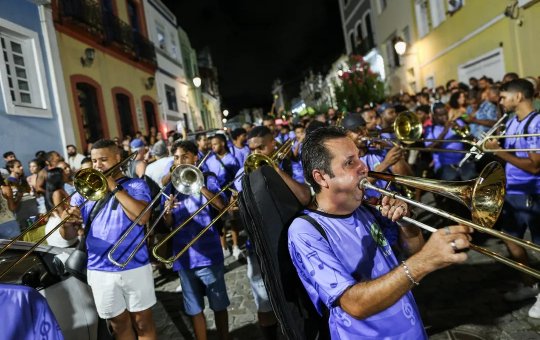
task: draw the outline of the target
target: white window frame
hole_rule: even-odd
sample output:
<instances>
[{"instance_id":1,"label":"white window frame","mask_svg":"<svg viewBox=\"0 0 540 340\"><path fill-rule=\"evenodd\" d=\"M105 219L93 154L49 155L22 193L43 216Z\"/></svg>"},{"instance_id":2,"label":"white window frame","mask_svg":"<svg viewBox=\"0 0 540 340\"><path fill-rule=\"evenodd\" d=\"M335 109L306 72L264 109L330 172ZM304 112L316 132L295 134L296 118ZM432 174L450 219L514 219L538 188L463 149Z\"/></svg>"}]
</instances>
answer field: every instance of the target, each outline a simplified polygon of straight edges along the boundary
<instances>
[{"instance_id":1,"label":"white window frame","mask_svg":"<svg viewBox=\"0 0 540 340\"><path fill-rule=\"evenodd\" d=\"M434 28L438 27L441 23L445 21L446 17L445 5L444 0L429 0L429 5L431 17L432 27Z\"/></svg>"},{"instance_id":2,"label":"white window frame","mask_svg":"<svg viewBox=\"0 0 540 340\"><path fill-rule=\"evenodd\" d=\"M388 6L388 0L377 0L378 6L378 14L381 14Z\"/></svg>"},{"instance_id":3,"label":"white window frame","mask_svg":"<svg viewBox=\"0 0 540 340\"><path fill-rule=\"evenodd\" d=\"M156 21L156 26L155 24L156 30L156 44L158 48L164 51L167 51L167 45L168 45L167 41L168 37L167 36L167 32L165 28L160 22ZM163 37L163 44L162 46L159 36L162 35Z\"/></svg>"},{"instance_id":4,"label":"white window frame","mask_svg":"<svg viewBox=\"0 0 540 340\"><path fill-rule=\"evenodd\" d=\"M428 34L430 30L428 18L427 0L415 0L415 10L417 25L418 34L419 38L421 38Z\"/></svg>"},{"instance_id":5,"label":"white window frame","mask_svg":"<svg viewBox=\"0 0 540 340\"><path fill-rule=\"evenodd\" d=\"M0 34L9 40L14 40L21 44L26 71L32 103L16 103L12 100L9 87L5 61L3 55L0 56L0 87L4 104L5 113L12 115L45 118L52 118L53 114L50 106L48 90L45 85L45 70L42 58L42 54L39 37L38 33L13 23L4 19L0 18Z\"/></svg>"}]
</instances>

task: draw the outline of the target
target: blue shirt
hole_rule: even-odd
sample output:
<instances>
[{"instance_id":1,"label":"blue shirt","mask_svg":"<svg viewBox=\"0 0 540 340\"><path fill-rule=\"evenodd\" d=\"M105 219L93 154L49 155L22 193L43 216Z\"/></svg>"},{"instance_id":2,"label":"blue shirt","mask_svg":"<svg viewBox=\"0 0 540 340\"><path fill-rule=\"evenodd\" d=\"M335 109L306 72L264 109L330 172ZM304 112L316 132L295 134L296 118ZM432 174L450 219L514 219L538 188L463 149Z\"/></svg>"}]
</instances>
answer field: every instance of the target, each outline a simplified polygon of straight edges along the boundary
<instances>
[{"instance_id":1,"label":"blue shirt","mask_svg":"<svg viewBox=\"0 0 540 340\"><path fill-rule=\"evenodd\" d=\"M249 147L244 145L242 148L238 148L233 144L230 148L231 152L236 159L237 159L238 163L239 166L243 166L246 159L250 153L250 151Z\"/></svg>"},{"instance_id":2,"label":"blue shirt","mask_svg":"<svg viewBox=\"0 0 540 340\"><path fill-rule=\"evenodd\" d=\"M219 159L217 155L213 154L207 158L206 163L208 170L213 173L217 176L218 183L220 187L222 187L229 183L240 167L237 160L231 153L227 153L223 158Z\"/></svg>"},{"instance_id":3,"label":"blue shirt","mask_svg":"<svg viewBox=\"0 0 540 340\"><path fill-rule=\"evenodd\" d=\"M204 163L199 166L199 169L204 173L209 171L206 162L208 159L204 161ZM198 153L198 158L199 164L204 158L205 154L199 150ZM210 155L208 158L209 158L212 156ZM212 151L207 151L210 152ZM173 162L174 164L174 161Z\"/></svg>"},{"instance_id":4,"label":"blue shirt","mask_svg":"<svg viewBox=\"0 0 540 340\"><path fill-rule=\"evenodd\" d=\"M479 120L489 120L496 121L498 116L497 107L498 106L487 100L482 102L475 116ZM490 128L490 127L472 123L468 126L470 126L471 135L480 140L482 133L487 132Z\"/></svg>"},{"instance_id":5,"label":"blue shirt","mask_svg":"<svg viewBox=\"0 0 540 340\"><path fill-rule=\"evenodd\" d=\"M64 339L61 329L54 315L45 298L33 288L20 285L8 284L0 284L0 303L2 307L2 321L0 324L0 333L3 339L31 340L38 339L59 340Z\"/></svg>"},{"instance_id":6,"label":"blue shirt","mask_svg":"<svg viewBox=\"0 0 540 340\"><path fill-rule=\"evenodd\" d=\"M435 171L445 165L458 164L464 156L464 153L446 152L435 152L432 154L433 158ZM457 141L463 139L452 130L454 129L449 129L445 136L441 139L450 140L457 140L454 142L444 142L438 145L437 149L460 150L465 150L465 144ZM444 126L440 125L434 125L426 129L426 139L437 139L444 129ZM460 119L458 119L454 122L461 126L466 124ZM434 142L425 142L426 147L429 147Z\"/></svg>"},{"instance_id":7,"label":"blue shirt","mask_svg":"<svg viewBox=\"0 0 540 340\"><path fill-rule=\"evenodd\" d=\"M343 310L337 303L342 294L350 287L360 282L372 281L386 274L399 265L389 244L382 234L380 221L383 219L379 214L376 218L368 208L361 206L351 214L344 216L331 215L309 210L304 211L321 225L327 236L328 242L311 223L301 218L295 218L288 231L288 243L290 256L304 286L317 310L322 313L323 304L330 311L329 326L332 339L362 339L366 338L377 339L427 339L416 303L410 291L401 297L396 303L384 310L361 320L353 317Z\"/></svg>"},{"instance_id":8,"label":"blue shirt","mask_svg":"<svg viewBox=\"0 0 540 340\"><path fill-rule=\"evenodd\" d=\"M111 249L132 223L124 211L121 205L115 197L111 197L94 218L89 232L86 241L88 252L88 269L111 272L133 269L140 267L149 263L148 250L145 244L139 249L133 259L123 268L117 266L110 262L107 256ZM144 226L138 224L128 235L113 255L115 260L121 263L125 261L134 249L144 237ZM151 198L149 187L143 179L135 178L130 178L121 184L125 191L133 198L140 201L149 202ZM83 221L87 221L89 214L97 201L89 201L81 207L81 212ZM79 193L75 193L71 200L71 206L79 206L85 199Z\"/></svg>"},{"instance_id":9,"label":"blue shirt","mask_svg":"<svg viewBox=\"0 0 540 340\"><path fill-rule=\"evenodd\" d=\"M173 270L177 271L183 269L191 269L223 263L224 259L219 236L219 231L213 226L208 230L173 264ZM208 205L187 224L173 236L173 253L176 255L208 225L212 220L214 214L210 205ZM202 194L186 195L179 193L176 199L180 204L172 210L172 227L176 228L208 201ZM206 176L206 188L213 193L217 193L221 190L214 175ZM165 190L165 194L169 196L171 192L176 193L169 185ZM162 208L167 199L162 195L161 202Z\"/></svg>"},{"instance_id":10,"label":"blue shirt","mask_svg":"<svg viewBox=\"0 0 540 340\"><path fill-rule=\"evenodd\" d=\"M540 194L540 175L535 175L525 171L507 162L505 167L507 184L507 194ZM506 135L527 134L536 134L540 133L540 113L531 119L528 125L527 131L525 131L526 122L531 118L531 113L521 121L518 121L517 115L508 121L506 125ZM540 137L529 137L525 138L504 138L504 148L509 149L513 148L524 149L540 148ZM526 151L514 152L515 157L526 158L530 157ZM538 154L540 151L531 151Z\"/></svg>"}]
</instances>

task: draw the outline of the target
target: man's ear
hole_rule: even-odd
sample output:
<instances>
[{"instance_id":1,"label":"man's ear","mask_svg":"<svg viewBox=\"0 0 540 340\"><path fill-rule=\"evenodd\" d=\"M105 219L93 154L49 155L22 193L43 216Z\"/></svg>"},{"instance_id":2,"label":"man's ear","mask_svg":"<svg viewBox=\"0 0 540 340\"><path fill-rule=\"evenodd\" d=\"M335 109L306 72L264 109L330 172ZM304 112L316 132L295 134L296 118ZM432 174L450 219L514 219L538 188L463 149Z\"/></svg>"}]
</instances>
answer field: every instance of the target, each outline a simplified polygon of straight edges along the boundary
<instances>
[{"instance_id":1,"label":"man's ear","mask_svg":"<svg viewBox=\"0 0 540 340\"><path fill-rule=\"evenodd\" d=\"M322 171L315 169L314 171L313 169L312 175L316 183L321 187L328 188L328 183L324 177L324 173Z\"/></svg>"},{"instance_id":2,"label":"man's ear","mask_svg":"<svg viewBox=\"0 0 540 340\"><path fill-rule=\"evenodd\" d=\"M517 92L513 95L515 95L515 98L517 103L521 103L523 99L523 94L521 92Z\"/></svg>"}]
</instances>

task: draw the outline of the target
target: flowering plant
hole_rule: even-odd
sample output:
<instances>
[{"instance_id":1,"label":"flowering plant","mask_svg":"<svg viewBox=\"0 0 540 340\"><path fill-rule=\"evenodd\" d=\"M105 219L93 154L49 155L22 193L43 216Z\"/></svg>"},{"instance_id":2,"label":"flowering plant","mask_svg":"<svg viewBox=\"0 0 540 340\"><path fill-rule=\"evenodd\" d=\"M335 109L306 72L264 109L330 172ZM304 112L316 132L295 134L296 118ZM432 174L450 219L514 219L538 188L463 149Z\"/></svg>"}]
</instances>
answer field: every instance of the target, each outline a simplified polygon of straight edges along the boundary
<instances>
[{"instance_id":1,"label":"flowering plant","mask_svg":"<svg viewBox=\"0 0 540 340\"><path fill-rule=\"evenodd\" d=\"M353 111L358 107L362 108L366 104L379 101L384 98L384 84L381 80L378 74L374 73L370 68L369 63L364 60L362 56L358 55L350 55L347 66L345 70L340 71L339 77L342 82L334 84L336 99L338 106L341 111Z\"/></svg>"}]
</instances>

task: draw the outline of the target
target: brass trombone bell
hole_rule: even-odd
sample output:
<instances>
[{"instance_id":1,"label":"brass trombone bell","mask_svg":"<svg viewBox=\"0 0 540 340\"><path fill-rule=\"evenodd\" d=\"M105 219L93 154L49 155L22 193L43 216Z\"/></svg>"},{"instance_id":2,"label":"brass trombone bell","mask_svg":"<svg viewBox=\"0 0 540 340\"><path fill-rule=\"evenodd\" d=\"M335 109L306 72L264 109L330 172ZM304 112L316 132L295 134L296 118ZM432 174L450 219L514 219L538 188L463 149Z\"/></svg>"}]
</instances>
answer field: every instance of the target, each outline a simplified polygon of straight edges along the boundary
<instances>
[{"instance_id":1,"label":"brass trombone bell","mask_svg":"<svg viewBox=\"0 0 540 340\"><path fill-rule=\"evenodd\" d=\"M135 256L138 251L144 244L148 237L155 228L160 219L164 216L165 210L163 210L148 229L146 234L133 249L122 263L119 258L115 258L114 255L118 248L137 225L144 215L158 203L160 202L161 196L170 184L177 190L174 199L180 193L188 195L199 194L204 184L204 175L198 167L186 164L171 167L171 182L163 187L137 217L116 242L107 255L109 260L115 265L122 268L126 267ZM125 254L120 255L125 257Z\"/></svg>"},{"instance_id":2,"label":"brass trombone bell","mask_svg":"<svg viewBox=\"0 0 540 340\"><path fill-rule=\"evenodd\" d=\"M152 252L155 258L159 261L168 264L172 263L177 260L214 224L236 203L237 199L233 197L227 206L219 212L217 216L213 218L211 222L206 226L181 250L175 255L168 258L164 258L158 254L160 248L165 244L177 233L182 229L198 214L214 201L216 197L220 196L224 192L230 188L237 180L264 165L268 165L273 167L277 167L278 162L282 160L288 153L292 146L293 140L289 139L274 152L271 157L261 154L250 154L246 159L244 163L244 172L237 176L204 204L181 224L177 226L157 244L152 248Z\"/></svg>"},{"instance_id":3,"label":"brass trombone bell","mask_svg":"<svg viewBox=\"0 0 540 340\"><path fill-rule=\"evenodd\" d=\"M397 139L401 141L405 144L411 144L418 140L422 138L423 128L422 124L414 112L406 111L399 114L393 124L394 132Z\"/></svg>"},{"instance_id":4,"label":"brass trombone bell","mask_svg":"<svg viewBox=\"0 0 540 340\"><path fill-rule=\"evenodd\" d=\"M460 202L468 207L471 211L473 222L442 210L416 201L387 190L376 187L365 178L358 184L362 188L373 189L385 195L402 200L407 203L446 218L488 234L519 245L531 250L540 251L540 246L533 243L507 234L503 232L492 229L502 209L505 193L506 180L503 167L497 162L492 162L486 166L477 179L468 181L440 181L375 172L368 172L368 176L440 194ZM523 270L524 264L515 264L514 268L525 272L540 279L540 272L530 268ZM501 260L493 256L497 260Z\"/></svg>"},{"instance_id":5,"label":"brass trombone bell","mask_svg":"<svg viewBox=\"0 0 540 340\"><path fill-rule=\"evenodd\" d=\"M121 170L123 165L128 162L133 160L137 155L136 151L129 156L103 173L93 169L82 169L77 172L74 177L74 184L76 191L86 199L77 207L80 208L90 200L94 201L102 199L108 191L107 181L107 177L115 175L117 171ZM16 261L6 268L0 275L0 279L13 268L27 257L41 244L50 236L66 223L71 216L68 216L61 221L51 230L34 244L27 252ZM36 229L37 224L45 218L43 217L12 240L0 250L0 255L8 249L18 240L30 231ZM62 200L57 206L47 212L44 216L50 216L60 204L64 204L73 196L71 195Z\"/></svg>"}]
</instances>

